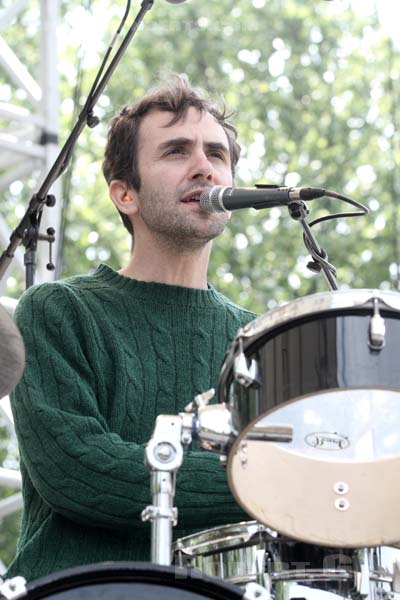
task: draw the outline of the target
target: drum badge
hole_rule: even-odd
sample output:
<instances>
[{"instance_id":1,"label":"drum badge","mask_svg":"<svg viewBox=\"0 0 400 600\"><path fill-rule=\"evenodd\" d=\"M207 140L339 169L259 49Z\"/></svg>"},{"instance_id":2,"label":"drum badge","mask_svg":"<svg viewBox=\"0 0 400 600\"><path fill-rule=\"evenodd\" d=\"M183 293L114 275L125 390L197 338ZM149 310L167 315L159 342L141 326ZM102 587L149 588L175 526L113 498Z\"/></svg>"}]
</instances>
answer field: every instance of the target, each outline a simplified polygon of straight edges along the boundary
<instances>
[{"instance_id":1,"label":"drum badge","mask_svg":"<svg viewBox=\"0 0 400 600\"><path fill-rule=\"evenodd\" d=\"M350 441L348 437L337 433L337 432L332 433L328 432L316 432L308 434L305 438L305 442L310 446L317 449L329 451L338 451L346 449L350 446Z\"/></svg>"}]
</instances>

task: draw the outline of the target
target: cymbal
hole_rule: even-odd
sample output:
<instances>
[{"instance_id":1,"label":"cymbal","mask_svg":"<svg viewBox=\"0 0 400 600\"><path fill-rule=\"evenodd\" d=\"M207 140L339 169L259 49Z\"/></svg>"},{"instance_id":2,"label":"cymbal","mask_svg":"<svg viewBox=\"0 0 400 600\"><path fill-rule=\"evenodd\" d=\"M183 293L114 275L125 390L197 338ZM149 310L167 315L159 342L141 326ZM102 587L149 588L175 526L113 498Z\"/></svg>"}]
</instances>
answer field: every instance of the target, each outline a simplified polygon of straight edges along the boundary
<instances>
[{"instance_id":1,"label":"cymbal","mask_svg":"<svg viewBox=\"0 0 400 600\"><path fill-rule=\"evenodd\" d=\"M12 391L22 375L25 363L25 351L23 341L20 332L10 316L4 307L0 305L0 399Z\"/></svg>"}]
</instances>

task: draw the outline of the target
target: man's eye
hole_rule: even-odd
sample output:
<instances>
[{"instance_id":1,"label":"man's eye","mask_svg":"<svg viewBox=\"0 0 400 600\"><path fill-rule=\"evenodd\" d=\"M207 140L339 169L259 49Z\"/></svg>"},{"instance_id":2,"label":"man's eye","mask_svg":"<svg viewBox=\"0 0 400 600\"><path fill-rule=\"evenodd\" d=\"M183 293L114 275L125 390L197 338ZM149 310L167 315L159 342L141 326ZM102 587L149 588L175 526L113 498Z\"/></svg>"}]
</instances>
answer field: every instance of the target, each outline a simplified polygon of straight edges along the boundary
<instances>
[{"instance_id":1,"label":"man's eye","mask_svg":"<svg viewBox=\"0 0 400 600\"><path fill-rule=\"evenodd\" d=\"M213 151L212 153L211 151L209 155L214 158L216 158L223 161L225 160L225 156L224 153L217 151Z\"/></svg>"},{"instance_id":2,"label":"man's eye","mask_svg":"<svg viewBox=\"0 0 400 600\"><path fill-rule=\"evenodd\" d=\"M185 153L185 149L182 147L175 147L170 149L169 149L166 154L168 157L168 155L181 154Z\"/></svg>"}]
</instances>

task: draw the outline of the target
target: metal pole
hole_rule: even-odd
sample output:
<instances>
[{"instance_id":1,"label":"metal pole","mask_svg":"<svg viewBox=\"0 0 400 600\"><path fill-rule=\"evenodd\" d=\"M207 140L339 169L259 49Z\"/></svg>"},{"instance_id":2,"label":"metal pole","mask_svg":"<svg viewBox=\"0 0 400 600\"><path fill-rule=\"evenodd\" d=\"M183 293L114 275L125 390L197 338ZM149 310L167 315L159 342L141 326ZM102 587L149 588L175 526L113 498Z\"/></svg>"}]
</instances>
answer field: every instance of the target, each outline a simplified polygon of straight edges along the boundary
<instances>
[{"instance_id":1,"label":"metal pole","mask_svg":"<svg viewBox=\"0 0 400 600\"><path fill-rule=\"evenodd\" d=\"M151 520L151 561L157 564L164 565L171 565L172 531L172 521L171 517L174 513L173 501L174 495L173 473L164 471L153 471L151 475L151 482L153 497L153 506L158 508L158 517Z\"/></svg>"},{"instance_id":2,"label":"metal pole","mask_svg":"<svg viewBox=\"0 0 400 600\"><path fill-rule=\"evenodd\" d=\"M41 87L42 91L41 112L43 116L44 127L42 133L42 143L45 153L40 178L41 180L50 169L59 152L59 110L60 104L57 45L57 26L59 18L59 0L41 0L40 6L41 12L41 58L40 62L41 70ZM56 232L52 250L53 256L57 256L57 248L59 241L62 208L61 187L61 182L59 178L50 189L50 193L54 194L57 200L55 206L50 210L44 210L41 223L41 231L45 232L49 227L53 227ZM41 242L38 246L38 265L37 280L40 282L54 279L55 271L46 270L46 266L49 261L49 244Z\"/></svg>"}]
</instances>

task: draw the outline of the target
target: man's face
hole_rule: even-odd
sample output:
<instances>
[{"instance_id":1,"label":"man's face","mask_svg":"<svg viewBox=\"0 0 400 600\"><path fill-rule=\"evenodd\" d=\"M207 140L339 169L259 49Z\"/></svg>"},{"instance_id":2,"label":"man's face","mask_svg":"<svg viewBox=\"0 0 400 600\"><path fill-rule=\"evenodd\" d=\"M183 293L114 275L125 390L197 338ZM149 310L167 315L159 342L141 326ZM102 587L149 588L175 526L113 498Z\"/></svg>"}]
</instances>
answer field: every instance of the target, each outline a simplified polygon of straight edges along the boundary
<instances>
[{"instance_id":1,"label":"man's face","mask_svg":"<svg viewBox=\"0 0 400 600\"><path fill-rule=\"evenodd\" d=\"M201 209L198 200L200 193L205 187L215 185L232 186L231 164L228 141L222 126L208 112L200 112L191 106L185 117L171 126L167 126L173 116L171 112L153 111L144 118L140 127L138 149L138 165L141 182L140 190L137 194L140 209L134 221L135 236L141 227L146 228L151 233L179 247L186 248L199 247L222 232L229 217L228 213L208 213Z\"/></svg>"}]
</instances>

